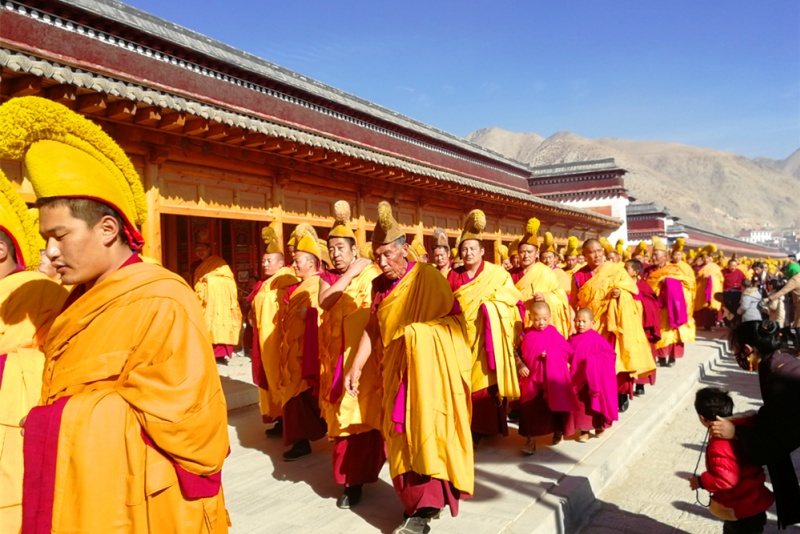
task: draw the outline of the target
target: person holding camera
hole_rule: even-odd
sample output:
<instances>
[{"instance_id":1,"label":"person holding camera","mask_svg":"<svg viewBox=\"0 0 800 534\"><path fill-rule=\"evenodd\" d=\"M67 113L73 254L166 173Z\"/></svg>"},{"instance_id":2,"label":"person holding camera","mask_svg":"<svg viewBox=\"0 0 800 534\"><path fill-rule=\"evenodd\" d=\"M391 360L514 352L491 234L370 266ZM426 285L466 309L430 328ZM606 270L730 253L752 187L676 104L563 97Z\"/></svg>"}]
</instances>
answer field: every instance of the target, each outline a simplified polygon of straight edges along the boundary
<instances>
[{"instance_id":1,"label":"person holding camera","mask_svg":"<svg viewBox=\"0 0 800 534\"><path fill-rule=\"evenodd\" d=\"M766 465L769 471L775 497L779 527L800 523L800 489L790 454L800 446L800 359L778 351L780 344L778 324L768 320L744 322L734 329L730 339L736 361L739 366L748 371L757 370L763 403L751 426L737 425L730 420L719 417L711 424L710 433L712 437L737 441L745 460L756 465Z\"/></svg>"},{"instance_id":2,"label":"person holding camera","mask_svg":"<svg viewBox=\"0 0 800 534\"><path fill-rule=\"evenodd\" d=\"M741 322L752 321L758 321L763 319L761 301L761 294L758 288L751 280L746 279L742 281L743 291L741 297L739 306L736 313L741 317Z\"/></svg>"},{"instance_id":3,"label":"person holding camera","mask_svg":"<svg viewBox=\"0 0 800 534\"><path fill-rule=\"evenodd\" d=\"M786 295L791 295L793 307L793 316L790 326L792 335L788 337L793 338L795 351L800 353L800 264L791 261L785 269L786 284L780 289L770 294L763 302L769 307L772 303L781 299ZM781 327L784 325L780 324L777 326Z\"/></svg>"}]
</instances>

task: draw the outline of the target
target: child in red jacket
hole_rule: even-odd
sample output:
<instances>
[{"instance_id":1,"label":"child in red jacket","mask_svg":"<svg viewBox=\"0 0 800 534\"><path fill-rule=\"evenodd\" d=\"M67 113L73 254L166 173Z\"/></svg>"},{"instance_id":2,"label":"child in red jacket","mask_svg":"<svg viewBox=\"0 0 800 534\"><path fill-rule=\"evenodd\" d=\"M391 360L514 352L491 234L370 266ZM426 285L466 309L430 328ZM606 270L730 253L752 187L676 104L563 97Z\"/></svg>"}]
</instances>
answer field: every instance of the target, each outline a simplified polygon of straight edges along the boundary
<instances>
[{"instance_id":1,"label":"child in red jacket","mask_svg":"<svg viewBox=\"0 0 800 534\"><path fill-rule=\"evenodd\" d=\"M742 458L736 441L716 438L712 436L709 440L706 455L706 473L688 478L692 489L706 489L711 495L710 512L724 521L723 534L762 534L766 521L766 510L770 508L774 501L772 493L764 484L766 478L762 467L745 463ZM733 413L733 401L726 391L708 386L697 391L694 405L702 425L708 428L717 417L731 417ZM738 424L746 424L746 420L737 420Z\"/></svg>"}]
</instances>

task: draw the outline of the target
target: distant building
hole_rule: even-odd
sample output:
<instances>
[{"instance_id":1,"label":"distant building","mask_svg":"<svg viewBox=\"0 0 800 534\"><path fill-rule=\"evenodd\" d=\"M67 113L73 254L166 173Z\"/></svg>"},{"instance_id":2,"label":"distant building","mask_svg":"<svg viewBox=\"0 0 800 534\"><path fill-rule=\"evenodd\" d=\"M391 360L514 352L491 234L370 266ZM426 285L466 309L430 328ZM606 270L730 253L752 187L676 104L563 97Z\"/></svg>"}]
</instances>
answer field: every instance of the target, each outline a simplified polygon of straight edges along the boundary
<instances>
[{"instance_id":1,"label":"distant building","mask_svg":"<svg viewBox=\"0 0 800 534\"><path fill-rule=\"evenodd\" d=\"M759 243L763 244L772 243L776 237L771 229L744 229L739 232L738 238L751 243Z\"/></svg>"}]
</instances>

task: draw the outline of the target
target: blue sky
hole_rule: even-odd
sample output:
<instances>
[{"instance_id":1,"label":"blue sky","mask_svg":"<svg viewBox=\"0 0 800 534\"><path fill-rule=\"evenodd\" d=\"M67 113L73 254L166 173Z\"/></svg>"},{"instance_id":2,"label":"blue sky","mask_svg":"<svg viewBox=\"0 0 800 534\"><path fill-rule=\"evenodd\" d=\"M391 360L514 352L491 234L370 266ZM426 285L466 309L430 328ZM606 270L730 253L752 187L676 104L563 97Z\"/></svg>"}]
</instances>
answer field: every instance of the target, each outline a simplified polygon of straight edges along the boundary
<instances>
[{"instance_id":1,"label":"blue sky","mask_svg":"<svg viewBox=\"0 0 800 534\"><path fill-rule=\"evenodd\" d=\"M129 4L300 73L461 137L486 126L549 136L561 130L592 138L609 137L682 143L734 152L750 157L784 158L800 147L800 0L653 1L641 0L507 1L365 0L345 2L314 0L286 1L246 0L127 0Z\"/></svg>"}]
</instances>

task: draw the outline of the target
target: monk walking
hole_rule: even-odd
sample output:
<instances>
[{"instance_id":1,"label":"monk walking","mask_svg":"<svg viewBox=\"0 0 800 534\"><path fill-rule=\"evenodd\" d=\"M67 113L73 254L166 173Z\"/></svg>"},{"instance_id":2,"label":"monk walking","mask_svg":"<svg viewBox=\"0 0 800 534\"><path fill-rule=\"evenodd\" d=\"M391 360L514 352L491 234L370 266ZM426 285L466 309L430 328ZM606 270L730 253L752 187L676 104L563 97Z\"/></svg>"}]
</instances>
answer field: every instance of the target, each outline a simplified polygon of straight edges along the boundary
<instances>
[{"instance_id":1,"label":"monk walking","mask_svg":"<svg viewBox=\"0 0 800 534\"><path fill-rule=\"evenodd\" d=\"M146 199L138 174L124 152L97 126L58 103L35 97L15 98L0 106L0 157L24 160L40 211L40 232L46 242L46 253L66 284L75 285L47 337L40 406L32 409L26 419L24 440L23 533L100 532L139 533L159 532L226 532L228 523L221 486L221 468L229 449L226 405L199 302L183 280L160 266L142 262L137 253L144 242L138 229L147 215Z\"/></svg>"},{"instance_id":2,"label":"monk walking","mask_svg":"<svg viewBox=\"0 0 800 534\"><path fill-rule=\"evenodd\" d=\"M0 170L0 523L6 532L20 532L22 517L23 460L23 439L19 423L39 401L44 363L44 347L47 334L67 296L67 290L41 273L36 271L40 257L38 227L26 206L4 174Z\"/></svg>"},{"instance_id":3,"label":"monk walking","mask_svg":"<svg viewBox=\"0 0 800 534\"><path fill-rule=\"evenodd\" d=\"M472 367L469 348L465 340L463 315L452 313L456 302L447 282L433 265L409 262L405 235L394 217L387 201L378 205L378 223L372 236L373 250L382 274L373 281L372 317L362 336L352 368L345 381L345 388L352 395L359 396L361 373L375 346L381 364L383 395L382 429L387 445L391 474L395 490L403 504L406 518L393 534L420 534L429 531L429 521L448 505L453 516L457 515L460 494L472 494L474 489L474 461L470 427L470 375Z\"/></svg>"}]
</instances>

